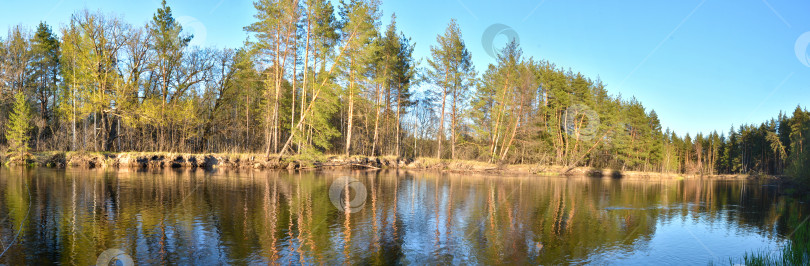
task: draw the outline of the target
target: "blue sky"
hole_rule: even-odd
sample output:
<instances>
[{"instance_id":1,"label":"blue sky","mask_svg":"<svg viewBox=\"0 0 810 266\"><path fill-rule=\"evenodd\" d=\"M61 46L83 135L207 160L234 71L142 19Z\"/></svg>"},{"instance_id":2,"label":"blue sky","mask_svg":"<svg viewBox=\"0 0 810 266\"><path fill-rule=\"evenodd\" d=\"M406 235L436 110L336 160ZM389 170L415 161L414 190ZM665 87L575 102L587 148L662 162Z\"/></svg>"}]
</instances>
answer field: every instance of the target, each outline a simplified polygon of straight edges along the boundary
<instances>
[{"instance_id":1,"label":"blue sky","mask_svg":"<svg viewBox=\"0 0 810 266\"><path fill-rule=\"evenodd\" d=\"M723 1L715 0L645 1L522 0L518 1L429 0L389 0L383 2L384 22L395 11L400 29L416 42L416 57L425 58L437 34L441 34L451 18L457 18L478 70L482 72L493 60L485 51L482 44L482 35L489 26L498 23L511 27L518 36L525 55L546 60L603 81L610 93L628 98L634 96L648 108L656 110L664 127L671 128L680 134L713 131L727 131L732 124L759 123L775 116L782 110L792 111L797 105L807 106L810 102L810 70L797 55L796 47L803 34L810 31L810 1L760 0ZM252 22L253 9L251 1L237 0L203 0L199 1L169 1L175 15L196 37L195 44L222 47L239 47L246 37L242 27ZM131 24L144 25L159 6L159 0L129 1L76 1L72 0L26 1L1 0L0 29L19 24L33 26L43 20L57 28L66 23L73 12L85 8L121 15ZM495 38L496 48L506 42L508 38L502 35ZM807 54L807 48L800 44L799 54Z\"/></svg>"}]
</instances>

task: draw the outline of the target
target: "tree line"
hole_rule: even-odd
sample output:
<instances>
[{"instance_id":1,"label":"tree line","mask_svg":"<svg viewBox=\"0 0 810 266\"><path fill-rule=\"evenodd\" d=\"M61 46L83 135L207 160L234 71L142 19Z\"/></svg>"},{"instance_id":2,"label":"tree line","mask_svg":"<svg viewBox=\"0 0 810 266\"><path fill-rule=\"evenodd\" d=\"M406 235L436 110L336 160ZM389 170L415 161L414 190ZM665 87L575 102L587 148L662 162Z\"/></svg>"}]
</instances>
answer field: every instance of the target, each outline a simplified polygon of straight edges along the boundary
<instances>
[{"instance_id":1,"label":"tree line","mask_svg":"<svg viewBox=\"0 0 810 266\"><path fill-rule=\"evenodd\" d=\"M414 58L414 41L398 29L395 15L383 26L379 0L343 0L335 5L329 0L260 0L255 3L254 23L243 27L249 37L239 49L221 49L189 45L194 36L187 34L164 0L150 21L140 26L127 23L117 16L84 10L76 13L56 31L43 21L34 30L14 25L0 42L0 124L7 131L0 139L6 150L135 151L206 152L247 152L274 155L309 154L382 155L476 160L492 162L575 166L695 174L757 173L807 176L808 111L800 108L758 126L744 125L729 132L679 136L669 129L663 130L657 115L634 98L610 95L602 82L544 60L524 55L518 43L511 42L498 52L496 62L478 73L457 22L453 19L431 45L429 58Z\"/></svg>"}]
</instances>

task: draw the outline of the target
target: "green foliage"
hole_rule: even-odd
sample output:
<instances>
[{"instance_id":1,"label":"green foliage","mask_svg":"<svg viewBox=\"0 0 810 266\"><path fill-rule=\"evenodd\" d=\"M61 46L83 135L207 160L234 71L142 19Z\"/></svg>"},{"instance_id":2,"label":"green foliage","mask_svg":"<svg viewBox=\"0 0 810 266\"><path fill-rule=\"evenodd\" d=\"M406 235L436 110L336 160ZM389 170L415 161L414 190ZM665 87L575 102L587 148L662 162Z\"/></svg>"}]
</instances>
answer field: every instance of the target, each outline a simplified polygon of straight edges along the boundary
<instances>
[{"instance_id":1,"label":"green foliage","mask_svg":"<svg viewBox=\"0 0 810 266\"><path fill-rule=\"evenodd\" d=\"M28 152L29 148L28 143L30 138L29 133L31 126L30 122L32 118L31 109L23 93L20 92L15 95L15 100L13 110L9 117L9 122L7 125L5 136L9 142L10 148L13 152L18 153L21 158Z\"/></svg>"},{"instance_id":2,"label":"green foliage","mask_svg":"<svg viewBox=\"0 0 810 266\"><path fill-rule=\"evenodd\" d=\"M517 42L511 42L500 51L495 61L478 76L459 24L453 19L431 45L424 70L414 55L414 42L398 29L395 15L383 29L379 0L320 0L292 1L256 0L254 22L244 28L250 35L243 48L231 50L188 46L192 39L163 0L150 20L144 27L127 24L120 17L83 10L75 13L56 35L46 23L40 23L33 32L19 25L11 28L0 44L0 117L8 117L16 94L28 95L31 115L26 121L37 126L24 131L36 149L112 151L122 150L214 152L218 151L314 154L346 152L352 155L436 156L443 158L529 164L546 164L704 175L719 174L788 175L798 183L810 186L810 113L800 108L761 124L734 127L727 133L707 132L681 136L661 127L660 115L632 97L609 94L605 84L570 69L524 54ZM418 88L420 81L431 85Z\"/></svg>"},{"instance_id":3,"label":"green foliage","mask_svg":"<svg viewBox=\"0 0 810 266\"><path fill-rule=\"evenodd\" d=\"M53 103L50 99L55 99L57 91L59 78L59 68L60 46L59 40L48 25L42 22L38 26L32 41L33 46L32 51L33 56L31 65L33 69L32 79L35 85L34 94L36 99L39 103L41 118L49 120L53 118Z\"/></svg>"},{"instance_id":4,"label":"green foliage","mask_svg":"<svg viewBox=\"0 0 810 266\"><path fill-rule=\"evenodd\" d=\"M522 50L518 47L517 43L513 41L506 46L497 56L497 66L491 65L484 74L472 103L474 107L473 116L480 127L476 129L489 139L489 148L486 153L491 160L504 160L509 148L514 142L514 137L518 128L525 116L530 99L534 98L537 81L532 68L532 62L524 61L522 57Z\"/></svg>"},{"instance_id":5,"label":"green foliage","mask_svg":"<svg viewBox=\"0 0 810 266\"><path fill-rule=\"evenodd\" d=\"M443 35L436 36L437 46L431 46L431 57L426 60L429 67L425 72L426 79L435 86L430 91L435 95L430 98L435 99L436 105L440 107L439 126L437 137L437 157L442 159L442 143L446 137L445 124L445 114L449 107L450 120L451 158L456 158L455 149L457 135L457 129L459 122L460 108L465 105L471 89L475 81L476 74L472 61L472 57L463 40L461 30L454 18L448 25Z\"/></svg>"},{"instance_id":6,"label":"green foliage","mask_svg":"<svg viewBox=\"0 0 810 266\"><path fill-rule=\"evenodd\" d=\"M788 158L789 164L787 172L792 177L798 182L802 184L806 187L810 187L810 112L797 107L793 113L793 117L788 120L790 131L789 135L790 143L790 154Z\"/></svg>"},{"instance_id":7,"label":"green foliage","mask_svg":"<svg viewBox=\"0 0 810 266\"><path fill-rule=\"evenodd\" d=\"M618 97L609 96L601 82L592 80L579 73L559 68L548 62L524 58L516 42L508 44L498 55L497 65L490 65L479 81L476 93L471 104L472 129L479 142L479 158L513 163L527 161L570 166L591 166L601 168L616 168L628 170L654 170L663 169L665 139L657 114L652 111L648 112L636 99L625 101ZM666 163L670 165L677 164L677 156L673 156L674 150L670 149Z\"/></svg>"},{"instance_id":8,"label":"green foliage","mask_svg":"<svg viewBox=\"0 0 810 266\"><path fill-rule=\"evenodd\" d=\"M173 17L171 8L167 4L166 0L162 0L161 6L153 16L153 18L148 27L152 34L157 39L152 43L154 48L158 51L162 60L167 60L181 51L181 49L188 45L188 44L194 36L181 36L182 26Z\"/></svg>"}]
</instances>

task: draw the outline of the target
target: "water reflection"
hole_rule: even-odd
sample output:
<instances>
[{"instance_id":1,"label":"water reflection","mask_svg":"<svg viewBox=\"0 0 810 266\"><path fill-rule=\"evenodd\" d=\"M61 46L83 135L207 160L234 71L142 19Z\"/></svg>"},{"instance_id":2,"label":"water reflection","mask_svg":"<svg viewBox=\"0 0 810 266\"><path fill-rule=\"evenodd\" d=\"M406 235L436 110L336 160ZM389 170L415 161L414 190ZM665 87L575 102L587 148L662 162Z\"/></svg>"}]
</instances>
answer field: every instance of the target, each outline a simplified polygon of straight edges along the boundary
<instances>
[{"instance_id":1,"label":"water reflection","mask_svg":"<svg viewBox=\"0 0 810 266\"><path fill-rule=\"evenodd\" d=\"M0 248L9 250L0 260L1 264L94 264L99 253L115 247L129 254L138 263L161 264L317 264L324 262L331 264L457 264L668 263L704 264L711 260L724 261L752 250L777 249L789 232L788 221L800 220L806 209L798 203L786 200L775 193L781 188L756 181L633 181L616 179L508 177L389 171L208 173L201 171L142 172L32 169L0 169ZM329 199L330 182L344 175L361 181L367 189L365 206L358 213L336 208Z\"/></svg>"}]
</instances>

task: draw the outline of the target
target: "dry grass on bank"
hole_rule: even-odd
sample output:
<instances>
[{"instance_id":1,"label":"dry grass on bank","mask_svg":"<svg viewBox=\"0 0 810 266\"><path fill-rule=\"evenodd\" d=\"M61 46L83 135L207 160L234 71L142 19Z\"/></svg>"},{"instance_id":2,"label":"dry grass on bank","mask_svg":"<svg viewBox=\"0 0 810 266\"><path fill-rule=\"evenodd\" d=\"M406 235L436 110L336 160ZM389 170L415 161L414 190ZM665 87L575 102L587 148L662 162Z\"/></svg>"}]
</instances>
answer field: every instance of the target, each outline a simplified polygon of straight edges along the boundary
<instances>
[{"instance_id":1,"label":"dry grass on bank","mask_svg":"<svg viewBox=\"0 0 810 266\"><path fill-rule=\"evenodd\" d=\"M508 165L469 160L440 159L429 157L419 157L414 159L400 158L393 156L377 156L373 157L358 155L349 156L330 154L304 154L288 155L279 160L277 154L272 154L268 157L260 153L186 153L164 152L72 152L47 151L28 153L23 160L11 153L0 153L0 163L10 166L15 165L37 166L58 168L73 167L104 168L108 167L165 168L200 167L208 169L218 168L269 169L279 169L298 170L333 168L355 168L378 169L388 168L453 172L467 172L547 176L583 176L637 179L673 179L677 180L699 178L728 179L770 178L776 177L745 175L715 175L709 176L646 172L623 171L585 167L570 168L563 166L547 166L535 164L522 164Z\"/></svg>"}]
</instances>

